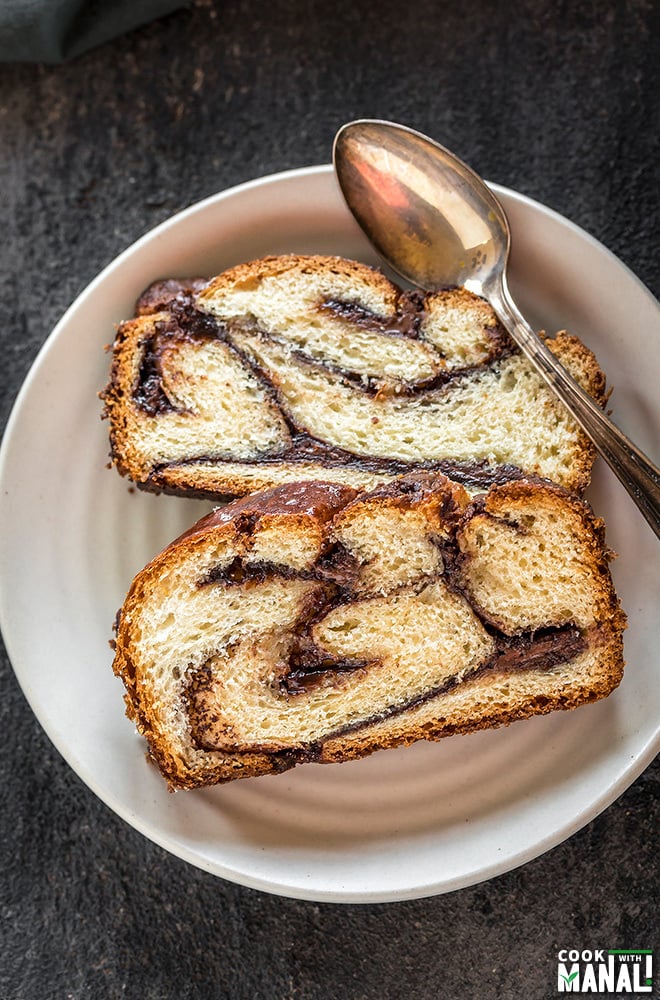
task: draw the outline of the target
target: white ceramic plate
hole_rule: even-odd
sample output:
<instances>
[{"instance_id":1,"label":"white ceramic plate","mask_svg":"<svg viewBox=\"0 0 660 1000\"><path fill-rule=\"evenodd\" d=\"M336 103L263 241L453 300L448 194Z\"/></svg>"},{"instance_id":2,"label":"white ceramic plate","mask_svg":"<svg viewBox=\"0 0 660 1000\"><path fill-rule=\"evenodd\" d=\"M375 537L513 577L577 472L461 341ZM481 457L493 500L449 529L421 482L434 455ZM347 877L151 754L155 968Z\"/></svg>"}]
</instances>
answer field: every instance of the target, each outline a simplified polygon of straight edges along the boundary
<instances>
[{"instance_id":1,"label":"white ceramic plate","mask_svg":"<svg viewBox=\"0 0 660 1000\"><path fill-rule=\"evenodd\" d=\"M660 586L654 536L607 469L597 467L590 499L608 523L608 541L621 555L614 565L615 580L631 623L626 637L627 671L621 688L606 702L517 724L509 728L376 755L341 766L308 765L280 776L241 781L222 787L172 795L144 756L144 746L124 715L121 684L111 672L110 627L135 571L209 507L198 502L141 494L106 466L108 447L97 394L105 383L114 324L130 315L138 292L159 276L213 274L232 264L273 252L321 252L377 260L344 207L329 166L272 176L220 194L174 217L127 250L88 287L54 330L34 365L14 408L0 455L0 620L13 667L33 710L56 747L89 787L126 821L172 853L214 874L253 887L293 897L351 902L396 900L434 894L473 884L520 865L562 841L615 799L649 763L657 747L659 708L653 669L659 646L657 611ZM611 404L621 426L649 452L660 438L656 380L660 359L660 316L655 301L628 270L592 238L549 210L508 190L497 189L510 215L514 239L512 285L521 305L539 327L572 329L594 349L616 388Z\"/></svg>"}]
</instances>

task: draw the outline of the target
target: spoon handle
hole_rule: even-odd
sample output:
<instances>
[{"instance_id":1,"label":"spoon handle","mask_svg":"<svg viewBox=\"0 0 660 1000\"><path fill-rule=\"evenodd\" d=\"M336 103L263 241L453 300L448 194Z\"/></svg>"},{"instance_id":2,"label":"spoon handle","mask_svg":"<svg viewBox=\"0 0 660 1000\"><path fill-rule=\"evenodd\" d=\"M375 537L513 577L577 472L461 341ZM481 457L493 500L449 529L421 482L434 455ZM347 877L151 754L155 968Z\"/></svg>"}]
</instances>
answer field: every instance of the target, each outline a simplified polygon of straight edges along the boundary
<instances>
[{"instance_id":1,"label":"spoon handle","mask_svg":"<svg viewBox=\"0 0 660 1000\"><path fill-rule=\"evenodd\" d=\"M572 377L529 325L517 308L506 287L488 297L501 321L512 337L549 386L567 407L622 483L656 535L660 538L660 470L621 431Z\"/></svg>"}]
</instances>

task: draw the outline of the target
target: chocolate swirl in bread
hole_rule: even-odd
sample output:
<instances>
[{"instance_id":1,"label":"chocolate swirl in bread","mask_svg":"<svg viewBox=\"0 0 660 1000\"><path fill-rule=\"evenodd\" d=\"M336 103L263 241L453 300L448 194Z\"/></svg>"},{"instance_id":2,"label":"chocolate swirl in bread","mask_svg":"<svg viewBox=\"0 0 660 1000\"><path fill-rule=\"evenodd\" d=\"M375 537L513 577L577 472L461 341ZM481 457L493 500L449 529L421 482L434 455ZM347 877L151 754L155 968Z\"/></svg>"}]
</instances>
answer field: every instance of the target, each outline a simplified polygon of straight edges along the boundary
<instances>
[{"instance_id":1,"label":"chocolate swirl in bread","mask_svg":"<svg viewBox=\"0 0 660 1000\"><path fill-rule=\"evenodd\" d=\"M338 258L285 256L262 259L230 269L209 283L162 281L141 296L135 318L120 325L114 345L111 379L104 393L113 460L119 470L144 488L200 496L237 496L284 482L321 478L367 489L418 468L440 471L475 491L528 473L545 477L578 492L588 483L594 455L592 446L513 345L487 304L462 288L430 294L402 292L373 268ZM563 332L547 343L598 402L605 401L605 380L591 353L575 338Z\"/></svg>"},{"instance_id":2,"label":"chocolate swirl in bread","mask_svg":"<svg viewBox=\"0 0 660 1000\"><path fill-rule=\"evenodd\" d=\"M152 755L172 788L187 788L280 771L308 761L332 762L357 758L375 750L503 724L558 708L572 708L610 693L622 674L622 634L625 620L611 585L601 527L586 504L551 484L528 480L499 485L472 502L463 488L439 475L416 473L365 494L339 484L323 482L290 484L239 500L207 516L161 553L136 577L117 620L115 670L125 683L128 713L148 741Z\"/></svg>"}]
</instances>

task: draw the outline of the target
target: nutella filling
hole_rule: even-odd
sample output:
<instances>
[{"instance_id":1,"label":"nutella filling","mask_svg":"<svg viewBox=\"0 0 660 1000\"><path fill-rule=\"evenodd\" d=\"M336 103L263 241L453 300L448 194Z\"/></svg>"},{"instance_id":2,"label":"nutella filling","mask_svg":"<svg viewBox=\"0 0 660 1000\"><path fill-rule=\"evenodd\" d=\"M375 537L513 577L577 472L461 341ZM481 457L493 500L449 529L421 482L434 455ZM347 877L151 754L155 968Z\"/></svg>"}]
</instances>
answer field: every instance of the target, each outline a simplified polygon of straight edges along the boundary
<instances>
[{"instance_id":1,"label":"nutella filling","mask_svg":"<svg viewBox=\"0 0 660 1000\"><path fill-rule=\"evenodd\" d=\"M188 301L192 306L193 296L204 288L208 281L204 278L194 278L190 279L167 279L153 283L140 295L135 307L135 312L137 316L156 313L169 308L173 301Z\"/></svg>"},{"instance_id":2,"label":"nutella filling","mask_svg":"<svg viewBox=\"0 0 660 1000\"><path fill-rule=\"evenodd\" d=\"M396 459L359 455L331 445L302 432L295 434L290 448L274 454L265 454L255 459L242 458L239 464L247 466L289 465L318 463L329 469L348 468L395 477L419 470L441 473L471 490L486 490L492 485L526 478L525 473L519 467L508 464L490 465L486 459L475 461L462 461L447 459L414 463ZM207 455L173 462L157 467L152 475L156 481L160 471L169 467L176 467L212 464L220 466L237 462L234 458Z\"/></svg>"},{"instance_id":3,"label":"nutella filling","mask_svg":"<svg viewBox=\"0 0 660 1000\"><path fill-rule=\"evenodd\" d=\"M398 298L396 315L388 317L379 316L359 304L332 299L326 299L319 305L319 311L329 313L363 328L390 336L403 336L413 339L418 339L421 324L425 315L424 307L425 303L424 293L417 291L404 291Z\"/></svg>"},{"instance_id":4,"label":"nutella filling","mask_svg":"<svg viewBox=\"0 0 660 1000\"><path fill-rule=\"evenodd\" d=\"M154 416L168 412L174 412L176 408L167 396L162 387L162 369L161 365L162 347L158 334L154 334L145 343L139 371L138 381L133 394L134 401L141 410L150 416Z\"/></svg>"}]
</instances>

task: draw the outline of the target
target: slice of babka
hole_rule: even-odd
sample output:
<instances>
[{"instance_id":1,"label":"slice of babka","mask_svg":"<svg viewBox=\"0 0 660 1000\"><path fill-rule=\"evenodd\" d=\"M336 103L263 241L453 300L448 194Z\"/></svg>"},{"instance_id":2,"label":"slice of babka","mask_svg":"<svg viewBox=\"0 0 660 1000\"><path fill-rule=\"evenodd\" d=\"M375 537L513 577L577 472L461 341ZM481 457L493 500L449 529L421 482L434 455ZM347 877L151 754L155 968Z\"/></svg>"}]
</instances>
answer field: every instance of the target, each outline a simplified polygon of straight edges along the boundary
<instances>
[{"instance_id":1,"label":"slice of babka","mask_svg":"<svg viewBox=\"0 0 660 1000\"><path fill-rule=\"evenodd\" d=\"M589 482L594 453L591 444L514 345L485 301L460 288L429 294L400 290L379 272L363 264L332 257L281 256L262 259L232 268L208 283L164 281L149 288L138 303L136 317L120 325L114 344L111 378L104 394L113 460L119 471L146 489L209 497L232 497L292 480L319 479L367 489L416 469L442 471L474 492L494 482L531 474L547 478L578 492ZM606 381L591 352L574 337L562 331L546 342L578 381L603 405Z\"/></svg>"},{"instance_id":2,"label":"slice of babka","mask_svg":"<svg viewBox=\"0 0 660 1000\"><path fill-rule=\"evenodd\" d=\"M211 513L168 547L137 576L117 618L114 668L125 684L127 708L171 788L188 788L281 771L300 763L346 761L382 749L497 726L556 709L571 709L609 694L621 680L624 617L612 587L602 526L582 500L551 484L526 479L495 486L476 499L440 474L414 473L365 494L334 482L291 483L238 500Z\"/></svg>"}]
</instances>

